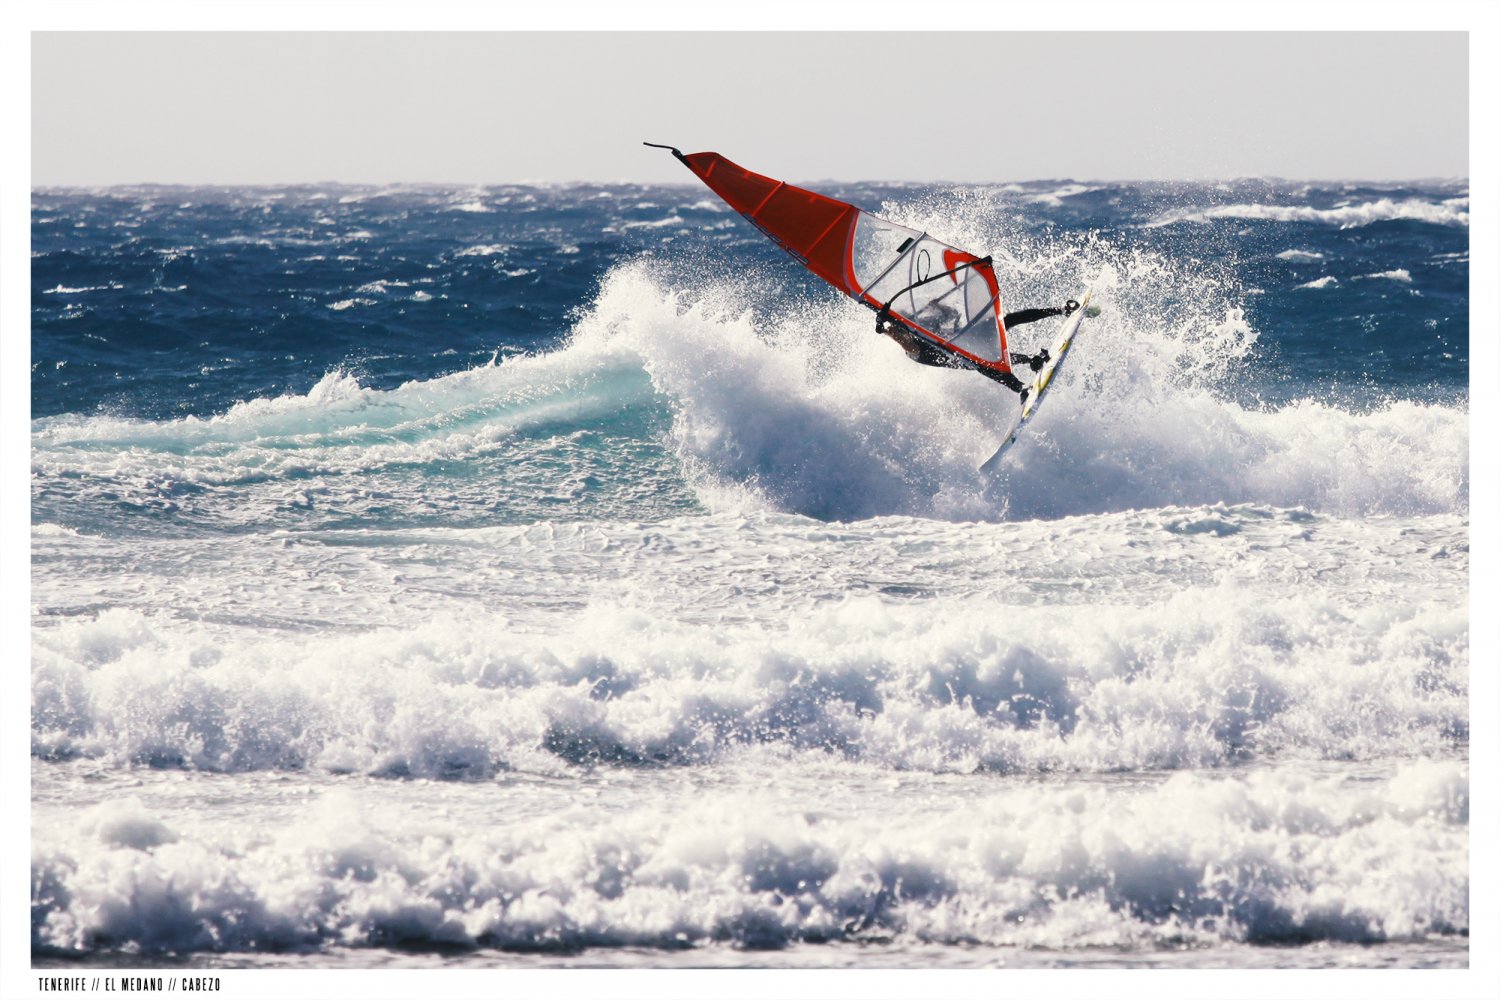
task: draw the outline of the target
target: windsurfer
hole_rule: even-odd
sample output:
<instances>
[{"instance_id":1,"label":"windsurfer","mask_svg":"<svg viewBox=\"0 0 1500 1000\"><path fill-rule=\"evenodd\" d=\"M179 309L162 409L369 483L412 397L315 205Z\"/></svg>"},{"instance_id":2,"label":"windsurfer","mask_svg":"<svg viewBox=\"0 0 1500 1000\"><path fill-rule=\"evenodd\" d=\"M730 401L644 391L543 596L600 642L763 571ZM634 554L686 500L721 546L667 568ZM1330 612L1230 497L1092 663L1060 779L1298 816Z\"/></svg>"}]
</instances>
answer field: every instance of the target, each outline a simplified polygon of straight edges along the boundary
<instances>
[{"instance_id":1,"label":"windsurfer","mask_svg":"<svg viewBox=\"0 0 1500 1000\"><path fill-rule=\"evenodd\" d=\"M1011 371L1000 371L974 364L959 354L942 349L916 333L886 310L877 313L876 332L889 336L899 344L910 359L921 364L942 367L950 367L977 371L1018 393L1024 393L1027 388ZM1075 300L1068 300L1064 306L1023 310L1005 314L1003 321L1006 329L1054 316L1069 316L1080 307ZM1036 373L1051 359L1048 352L1044 347L1038 355L1008 352L1011 366L1026 366Z\"/></svg>"},{"instance_id":2,"label":"windsurfer","mask_svg":"<svg viewBox=\"0 0 1500 1000\"><path fill-rule=\"evenodd\" d=\"M991 256L976 256L919 231L883 220L848 203L750 171L713 152L684 154L675 147L646 143L669 151L721 198L812 272L840 291L878 311L877 331L895 339L912 359L924 364L976 370L1025 397L1027 389L1011 370L1013 365L1041 371L1049 360L1046 351L1036 356L1010 353L1005 328L1076 311L1076 302L1060 308L1026 310L1001 316L999 290Z\"/></svg>"}]
</instances>

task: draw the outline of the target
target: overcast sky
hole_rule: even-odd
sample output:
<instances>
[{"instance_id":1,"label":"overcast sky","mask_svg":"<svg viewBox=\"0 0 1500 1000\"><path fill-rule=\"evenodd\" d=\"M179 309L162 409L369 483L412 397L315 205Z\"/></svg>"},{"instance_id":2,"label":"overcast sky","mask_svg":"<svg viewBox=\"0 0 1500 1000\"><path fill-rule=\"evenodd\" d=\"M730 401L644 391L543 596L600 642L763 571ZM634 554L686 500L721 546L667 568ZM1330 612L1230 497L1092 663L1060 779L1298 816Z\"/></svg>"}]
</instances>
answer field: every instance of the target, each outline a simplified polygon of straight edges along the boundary
<instances>
[{"instance_id":1,"label":"overcast sky","mask_svg":"<svg viewBox=\"0 0 1500 1000\"><path fill-rule=\"evenodd\" d=\"M32 182L34 186L133 183L684 181L682 168L642 139L723 153L766 173L796 179L1004 181L1031 179L1197 179L1262 176L1314 179L1387 179L1468 176L1468 40L1462 33L597 33L223 33L45 33L33 35Z\"/></svg>"}]
</instances>

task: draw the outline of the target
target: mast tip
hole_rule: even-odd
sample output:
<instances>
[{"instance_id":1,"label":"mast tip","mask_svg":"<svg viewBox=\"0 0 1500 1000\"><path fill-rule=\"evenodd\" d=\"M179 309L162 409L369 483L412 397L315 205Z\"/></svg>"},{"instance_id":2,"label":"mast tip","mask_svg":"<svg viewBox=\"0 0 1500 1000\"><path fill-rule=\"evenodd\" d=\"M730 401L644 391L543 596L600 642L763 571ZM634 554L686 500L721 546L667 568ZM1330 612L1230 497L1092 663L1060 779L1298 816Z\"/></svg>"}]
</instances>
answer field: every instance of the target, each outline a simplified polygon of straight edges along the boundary
<instances>
[{"instance_id":1,"label":"mast tip","mask_svg":"<svg viewBox=\"0 0 1500 1000\"><path fill-rule=\"evenodd\" d=\"M677 148L673 146L643 141L644 146L669 150L677 159L685 163L687 162L683 153Z\"/></svg>"}]
</instances>

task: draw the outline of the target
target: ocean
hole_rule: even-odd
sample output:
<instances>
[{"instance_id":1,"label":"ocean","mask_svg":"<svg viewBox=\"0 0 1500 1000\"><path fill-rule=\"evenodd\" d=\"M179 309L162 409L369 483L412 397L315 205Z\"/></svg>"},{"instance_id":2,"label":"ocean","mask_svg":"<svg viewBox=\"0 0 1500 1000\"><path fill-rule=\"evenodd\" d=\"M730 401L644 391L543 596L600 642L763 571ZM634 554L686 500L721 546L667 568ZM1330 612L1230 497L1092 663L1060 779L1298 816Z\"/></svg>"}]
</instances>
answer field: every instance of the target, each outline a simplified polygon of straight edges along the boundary
<instances>
[{"instance_id":1,"label":"ocean","mask_svg":"<svg viewBox=\"0 0 1500 1000\"><path fill-rule=\"evenodd\" d=\"M332 969L470 967L1053 968L1466 968L1469 960L1468 183L954 184L805 183L995 260L1008 309L1058 304L1092 286L1095 305L1050 400L993 477L977 472L1005 429L1016 397L979 375L912 365L862 309L812 278L706 189L682 185L153 187L32 191L31 943L33 965ZM1036 349L1056 332L1053 320L1017 329L1014 347Z\"/></svg>"}]
</instances>

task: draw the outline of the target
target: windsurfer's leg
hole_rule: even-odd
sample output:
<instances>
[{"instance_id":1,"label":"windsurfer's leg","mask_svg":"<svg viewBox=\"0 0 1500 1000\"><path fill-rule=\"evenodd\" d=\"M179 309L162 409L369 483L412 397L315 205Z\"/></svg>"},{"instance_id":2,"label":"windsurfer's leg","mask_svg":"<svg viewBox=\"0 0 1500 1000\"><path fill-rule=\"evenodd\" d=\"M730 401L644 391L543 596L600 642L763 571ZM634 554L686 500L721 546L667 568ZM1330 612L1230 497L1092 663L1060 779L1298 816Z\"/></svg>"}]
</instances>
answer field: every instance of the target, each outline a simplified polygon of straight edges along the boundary
<instances>
[{"instance_id":1,"label":"windsurfer's leg","mask_svg":"<svg viewBox=\"0 0 1500 1000\"><path fill-rule=\"evenodd\" d=\"M1007 329L1016 326L1055 316L1068 316L1079 307L1077 302L1069 299L1063 307L1053 307L1022 310L1005 314L1004 323Z\"/></svg>"},{"instance_id":2,"label":"windsurfer's leg","mask_svg":"<svg viewBox=\"0 0 1500 1000\"><path fill-rule=\"evenodd\" d=\"M1037 308L1007 313L1004 317L1004 324L1007 329L1055 316L1064 315L1064 308Z\"/></svg>"}]
</instances>

